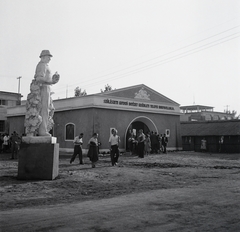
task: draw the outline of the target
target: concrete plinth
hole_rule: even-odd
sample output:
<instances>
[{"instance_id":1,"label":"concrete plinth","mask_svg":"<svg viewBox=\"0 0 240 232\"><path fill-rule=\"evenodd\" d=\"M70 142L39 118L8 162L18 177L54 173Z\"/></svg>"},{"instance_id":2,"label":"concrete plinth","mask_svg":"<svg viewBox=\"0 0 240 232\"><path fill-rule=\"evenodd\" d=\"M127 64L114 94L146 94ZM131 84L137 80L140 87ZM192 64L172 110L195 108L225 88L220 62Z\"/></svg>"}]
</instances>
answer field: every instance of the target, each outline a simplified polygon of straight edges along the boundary
<instances>
[{"instance_id":1,"label":"concrete plinth","mask_svg":"<svg viewBox=\"0 0 240 232\"><path fill-rule=\"evenodd\" d=\"M33 180L31 179L47 180L51 180L55 179L58 175L59 167L59 144L57 143L53 144L49 143L22 143L21 148L19 153L18 170L18 179L26 179Z\"/></svg>"}]
</instances>

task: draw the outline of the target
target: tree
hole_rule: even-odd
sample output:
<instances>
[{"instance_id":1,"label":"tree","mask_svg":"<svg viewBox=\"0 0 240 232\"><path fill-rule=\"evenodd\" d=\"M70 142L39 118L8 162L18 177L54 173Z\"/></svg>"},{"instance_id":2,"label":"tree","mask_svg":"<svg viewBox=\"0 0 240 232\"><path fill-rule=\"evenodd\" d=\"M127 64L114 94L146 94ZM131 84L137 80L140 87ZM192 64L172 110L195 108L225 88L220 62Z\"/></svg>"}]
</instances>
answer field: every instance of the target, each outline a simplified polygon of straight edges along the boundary
<instances>
[{"instance_id":1,"label":"tree","mask_svg":"<svg viewBox=\"0 0 240 232\"><path fill-rule=\"evenodd\" d=\"M235 119L236 116L237 114L237 111L234 110L233 109L231 113Z\"/></svg>"},{"instance_id":2,"label":"tree","mask_svg":"<svg viewBox=\"0 0 240 232\"><path fill-rule=\"evenodd\" d=\"M81 88L77 87L74 89L74 96L77 97L86 96L87 95L86 90L83 90L82 92Z\"/></svg>"},{"instance_id":3,"label":"tree","mask_svg":"<svg viewBox=\"0 0 240 232\"><path fill-rule=\"evenodd\" d=\"M229 116L233 119L240 119L240 115L237 115L237 111L233 110L232 109L232 113L230 110L225 110L225 113L228 114L229 114Z\"/></svg>"},{"instance_id":4,"label":"tree","mask_svg":"<svg viewBox=\"0 0 240 232\"><path fill-rule=\"evenodd\" d=\"M106 86L105 84L105 89L103 91L101 88L101 93L109 91L113 90L112 89L112 88L108 83Z\"/></svg>"},{"instance_id":5,"label":"tree","mask_svg":"<svg viewBox=\"0 0 240 232\"><path fill-rule=\"evenodd\" d=\"M232 110L231 114L232 114L233 119L240 119L240 115L237 115L237 111L233 110Z\"/></svg>"}]
</instances>

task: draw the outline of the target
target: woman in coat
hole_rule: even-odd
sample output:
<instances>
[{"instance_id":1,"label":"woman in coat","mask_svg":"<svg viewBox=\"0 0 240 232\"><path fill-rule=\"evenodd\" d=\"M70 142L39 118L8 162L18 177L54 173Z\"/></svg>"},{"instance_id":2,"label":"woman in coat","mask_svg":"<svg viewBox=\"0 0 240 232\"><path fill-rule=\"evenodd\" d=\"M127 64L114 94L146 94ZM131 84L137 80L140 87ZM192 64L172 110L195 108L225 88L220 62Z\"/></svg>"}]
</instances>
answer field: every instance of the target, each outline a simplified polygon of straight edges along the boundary
<instances>
[{"instance_id":1,"label":"woman in coat","mask_svg":"<svg viewBox=\"0 0 240 232\"><path fill-rule=\"evenodd\" d=\"M95 164L98 160L98 134L96 133L94 133L92 137L89 141L88 144L89 148L88 153L87 155L92 163L92 168L95 168Z\"/></svg>"}]
</instances>

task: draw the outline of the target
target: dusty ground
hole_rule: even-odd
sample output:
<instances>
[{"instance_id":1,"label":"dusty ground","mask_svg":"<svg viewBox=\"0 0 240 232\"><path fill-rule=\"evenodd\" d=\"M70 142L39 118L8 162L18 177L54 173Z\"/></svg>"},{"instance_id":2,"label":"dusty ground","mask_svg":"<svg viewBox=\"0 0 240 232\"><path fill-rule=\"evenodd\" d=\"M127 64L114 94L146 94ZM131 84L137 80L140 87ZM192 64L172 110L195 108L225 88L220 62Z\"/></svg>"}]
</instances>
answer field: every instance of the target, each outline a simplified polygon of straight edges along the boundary
<instances>
[{"instance_id":1,"label":"dusty ground","mask_svg":"<svg viewBox=\"0 0 240 232\"><path fill-rule=\"evenodd\" d=\"M162 199L161 208L168 210L174 210L175 215L171 220L179 221L182 229L178 230L179 224L169 230L162 230L158 228L157 230L146 230L151 225L144 225L147 228L139 231L240 231L240 154L209 154L190 152L173 152L166 154L153 154L142 159L135 156L121 155L119 160L119 164L116 168L111 166L109 156L101 156L96 168L92 169L88 159L84 156L84 165L79 165L77 158L73 164L69 164L70 155L62 153L60 155L59 175L57 179L52 181L27 181L17 180L17 160L10 160L10 154L0 154L0 208L2 212L9 212L20 209L33 209L41 207L56 206L60 204L68 204L86 202L94 200L102 200L111 201L112 198L118 196L132 196L143 193L149 194L156 190L162 190L163 197L166 193L166 200ZM181 190L186 194L191 191L195 191L202 196L197 195L191 199L191 204L184 204L178 201L171 205L167 196L168 194ZM184 230L184 224L187 224L190 216L186 217L181 213L184 209L194 215L195 224L189 229ZM208 197L218 202L208 205ZM204 191L204 186L208 189L206 199L202 191ZM93 231L122 231L120 230L108 230L90 230ZM223 225L219 225L219 220L223 221ZM57 230L44 230L47 231L59 231ZM204 225L208 219L208 225ZM197 230L201 227L203 230Z\"/></svg>"}]
</instances>

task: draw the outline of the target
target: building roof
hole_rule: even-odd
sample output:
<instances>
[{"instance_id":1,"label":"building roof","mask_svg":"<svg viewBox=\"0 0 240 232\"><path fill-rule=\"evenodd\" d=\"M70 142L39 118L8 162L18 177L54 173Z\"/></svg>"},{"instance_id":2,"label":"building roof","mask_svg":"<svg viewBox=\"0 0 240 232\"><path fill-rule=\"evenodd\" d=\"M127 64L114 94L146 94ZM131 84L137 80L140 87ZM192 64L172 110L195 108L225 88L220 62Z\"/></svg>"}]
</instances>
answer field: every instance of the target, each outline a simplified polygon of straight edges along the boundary
<instances>
[{"instance_id":1,"label":"building roof","mask_svg":"<svg viewBox=\"0 0 240 232\"><path fill-rule=\"evenodd\" d=\"M212 109L215 107L200 105L192 105L188 106L180 106L180 109L185 110L201 110Z\"/></svg>"},{"instance_id":2,"label":"building roof","mask_svg":"<svg viewBox=\"0 0 240 232\"><path fill-rule=\"evenodd\" d=\"M20 93L12 92L0 91L0 94L3 95L13 95L18 97L22 97L22 95Z\"/></svg>"},{"instance_id":3,"label":"building roof","mask_svg":"<svg viewBox=\"0 0 240 232\"><path fill-rule=\"evenodd\" d=\"M240 120L225 120L223 121L216 121L186 122L181 122L181 132L182 136L223 136L240 135Z\"/></svg>"},{"instance_id":4,"label":"building roof","mask_svg":"<svg viewBox=\"0 0 240 232\"><path fill-rule=\"evenodd\" d=\"M107 96L127 98L136 99L141 99L149 101L153 101L158 102L172 104L179 106L179 104L171 99L163 95L147 86L143 84L138 84L140 85L131 86L123 88L113 90L100 93L97 95L103 95Z\"/></svg>"},{"instance_id":5,"label":"building roof","mask_svg":"<svg viewBox=\"0 0 240 232\"><path fill-rule=\"evenodd\" d=\"M83 96L54 100L53 104L56 112L71 110L77 110L87 108L97 108L115 110L119 110L139 112L146 112L158 114L180 115L179 104L175 102L161 94L144 85L138 85L129 87L116 90L109 91L102 93ZM17 108L13 107L8 109L7 114L8 117L13 117L17 115L24 115L26 111L26 106L22 105Z\"/></svg>"}]
</instances>

